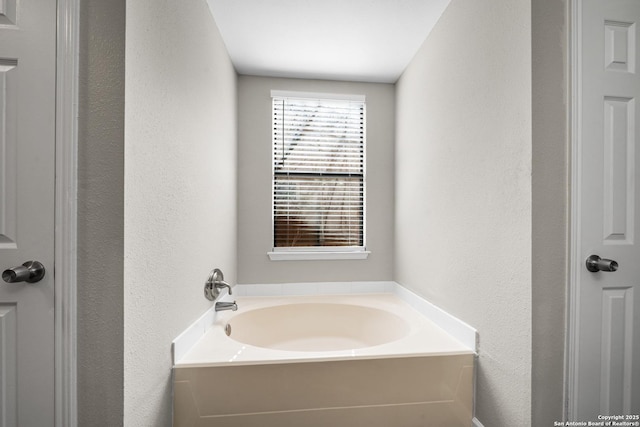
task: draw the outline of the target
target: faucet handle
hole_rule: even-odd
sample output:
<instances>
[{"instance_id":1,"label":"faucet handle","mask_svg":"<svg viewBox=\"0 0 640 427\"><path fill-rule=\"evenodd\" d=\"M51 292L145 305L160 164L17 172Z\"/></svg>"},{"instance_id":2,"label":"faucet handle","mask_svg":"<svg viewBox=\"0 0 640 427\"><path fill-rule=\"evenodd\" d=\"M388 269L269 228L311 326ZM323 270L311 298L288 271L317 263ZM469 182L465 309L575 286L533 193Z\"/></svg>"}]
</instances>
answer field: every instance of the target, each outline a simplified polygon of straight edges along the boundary
<instances>
[{"instance_id":1,"label":"faucet handle","mask_svg":"<svg viewBox=\"0 0 640 427\"><path fill-rule=\"evenodd\" d=\"M220 269L216 268L211 271L207 280L205 283L204 293L206 298L211 301L213 301L218 298L221 288L227 288L230 296L232 293L232 288L228 283L224 281L224 277L223 273Z\"/></svg>"},{"instance_id":2,"label":"faucet handle","mask_svg":"<svg viewBox=\"0 0 640 427\"><path fill-rule=\"evenodd\" d=\"M219 283L224 281L224 275L223 273L220 269L216 268L215 269L211 271L208 280L208 282L215 283Z\"/></svg>"},{"instance_id":3,"label":"faucet handle","mask_svg":"<svg viewBox=\"0 0 640 427\"><path fill-rule=\"evenodd\" d=\"M217 269L214 269L212 273L212 277L214 288L220 289L226 287L230 296L232 293L231 285L224 281L224 277L223 273L220 269L216 268Z\"/></svg>"},{"instance_id":4,"label":"faucet handle","mask_svg":"<svg viewBox=\"0 0 640 427\"><path fill-rule=\"evenodd\" d=\"M228 290L228 294L231 295L232 295L232 290L231 286L227 283L223 281L221 282L214 283L214 288L218 289L220 291L221 289L226 287Z\"/></svg>"}]
</instances>

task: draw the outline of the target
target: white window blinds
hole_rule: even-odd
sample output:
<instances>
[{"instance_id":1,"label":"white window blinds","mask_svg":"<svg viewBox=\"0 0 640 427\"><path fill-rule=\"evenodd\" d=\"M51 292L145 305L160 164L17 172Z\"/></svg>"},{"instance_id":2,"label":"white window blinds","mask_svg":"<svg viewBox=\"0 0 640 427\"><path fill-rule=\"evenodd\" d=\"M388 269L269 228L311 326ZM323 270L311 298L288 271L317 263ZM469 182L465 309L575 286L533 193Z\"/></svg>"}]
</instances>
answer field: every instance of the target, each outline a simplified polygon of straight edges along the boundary
<instances>
[{"instance_id":1,"label":"white window blinds","mask_svg":"<svg viewBox=\"0 0 640 427\"><path fill-rule=\"evenodd\" d=\"M365 100L320 99L273 96L273 248L323 247L364 248L365 164Z\"/></svg>"}]
</instances>

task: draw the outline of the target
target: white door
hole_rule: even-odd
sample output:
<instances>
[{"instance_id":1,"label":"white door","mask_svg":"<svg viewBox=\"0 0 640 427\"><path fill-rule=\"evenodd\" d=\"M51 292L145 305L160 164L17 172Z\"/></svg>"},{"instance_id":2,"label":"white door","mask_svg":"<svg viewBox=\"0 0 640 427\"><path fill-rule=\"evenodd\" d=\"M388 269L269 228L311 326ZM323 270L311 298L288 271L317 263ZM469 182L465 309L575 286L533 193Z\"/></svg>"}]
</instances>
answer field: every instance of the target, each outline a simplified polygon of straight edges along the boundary
<instances>
[{"instance_id":1,"label":"white door","mask_svg":"<svg viewBox=\"0 0 640 427\"><path fill-rule=\"evenodd\" d=\"M640 62L640 0L580 0L574 3L578 6L578 62L577 113L578 117L577 154L577 206L576 275L574 347L575 353L573 387L570 415L573 421L598 421L598 415L640 414L640 143ZM618 263L617 271L588 271L585 260L593 254ZM604 261L601 266L606 270L609 265Z\"/></svg>"},{"instance_id":2,"label":"white door","mask_svg":"<svg viewBox=\"0 0 640 427\"><path fill-rule=\"evenodd\" d=\"M46 269L45 277L37 283L18 282L9 284L0 279L0 427L45 427L54 425L54 181L56 35L56 0L0 0L0 272L32 260L40 261ZM11 279L8 271L3 277Z\"/></svg>"}]
</instances>

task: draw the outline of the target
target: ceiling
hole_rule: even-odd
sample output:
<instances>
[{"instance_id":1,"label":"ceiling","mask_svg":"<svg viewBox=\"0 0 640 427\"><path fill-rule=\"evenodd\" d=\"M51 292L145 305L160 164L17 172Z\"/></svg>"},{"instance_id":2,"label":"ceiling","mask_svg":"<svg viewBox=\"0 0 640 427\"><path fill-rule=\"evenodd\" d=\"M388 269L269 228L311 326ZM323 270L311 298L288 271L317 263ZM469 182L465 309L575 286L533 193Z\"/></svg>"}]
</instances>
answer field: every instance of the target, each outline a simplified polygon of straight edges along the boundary
<instances>
[{"instance_id":1,"label":"ceiling","mask_svg":"<svg viewBox=\"0 0 640 427\"><path fill-rule=\"evenodd\" d=\"M444 11L450 0L207 0L233 63L239 74L284 77L393 83L398 79Z\"/></svg>"}]
</instances>

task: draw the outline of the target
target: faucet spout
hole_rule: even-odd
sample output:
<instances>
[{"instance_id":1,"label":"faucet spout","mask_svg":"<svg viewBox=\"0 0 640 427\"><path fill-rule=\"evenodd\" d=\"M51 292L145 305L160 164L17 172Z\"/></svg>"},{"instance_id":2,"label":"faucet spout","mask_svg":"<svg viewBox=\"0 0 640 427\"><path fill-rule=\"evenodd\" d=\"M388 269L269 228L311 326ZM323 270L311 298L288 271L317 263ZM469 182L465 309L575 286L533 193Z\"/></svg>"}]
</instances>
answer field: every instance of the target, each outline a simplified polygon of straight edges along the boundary
<instances>
[{"instance_id":1,"label":"faucet spout","mask_svg":"<svg viewBox=\"0 0 640 427\"><path fill-rule=\"evenodd\" d=\"M215 305L215 311L224 311L228 310L235 311L238 309L236 302L235 301L233 302L217 302Z\"/></svg>"}]
</instances>

